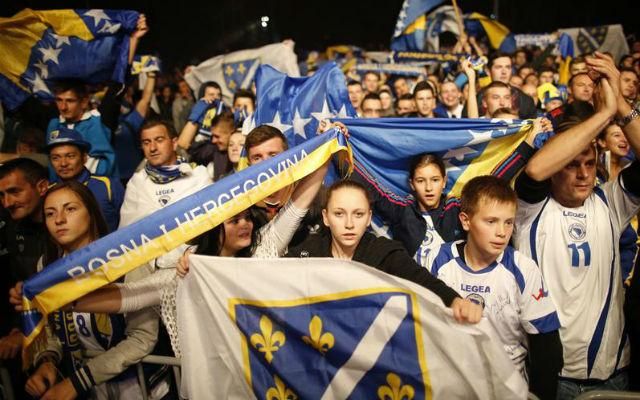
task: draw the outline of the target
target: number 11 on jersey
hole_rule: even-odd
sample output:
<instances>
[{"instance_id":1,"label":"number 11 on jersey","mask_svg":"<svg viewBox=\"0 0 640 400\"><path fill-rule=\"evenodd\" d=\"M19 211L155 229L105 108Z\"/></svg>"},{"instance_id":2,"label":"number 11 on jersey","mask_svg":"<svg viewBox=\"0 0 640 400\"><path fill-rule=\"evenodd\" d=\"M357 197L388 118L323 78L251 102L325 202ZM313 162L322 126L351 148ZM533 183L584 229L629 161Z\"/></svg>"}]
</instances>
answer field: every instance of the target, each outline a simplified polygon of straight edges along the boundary
<instances>
[{"instance_id":1,"label":"number 11 on jersey","mask_svg":"<svg viewBox=\"0 0 640 400\"><path fill-rule=\"evenodd\" d=\"M591 258L591 254L590 247L588 242L584 242L579 245L573 243L568 246L572 253L572 267L576 268L581 266L588 267L590 266Z\"/></svg>"}]
</instances>

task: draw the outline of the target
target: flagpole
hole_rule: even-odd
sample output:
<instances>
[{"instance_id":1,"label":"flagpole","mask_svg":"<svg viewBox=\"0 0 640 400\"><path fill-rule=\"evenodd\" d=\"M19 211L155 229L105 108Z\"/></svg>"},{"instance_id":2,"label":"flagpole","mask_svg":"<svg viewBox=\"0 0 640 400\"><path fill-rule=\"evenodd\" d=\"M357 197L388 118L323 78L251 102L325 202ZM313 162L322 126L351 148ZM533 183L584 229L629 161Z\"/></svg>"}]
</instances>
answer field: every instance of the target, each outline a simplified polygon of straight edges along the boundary
<instances>
[{"instance_id":1,"label":"flagpole","mask_svg":"<svg viewBox=\"0 0 640 400\"><path fill-rule=\"evenodd\" d=\"M460 34L461 35L465 33L464 28L464 27L461 16L459 6L458 8L457 0L452 0L456 18L456 21L458 25Z\"/></svg>"}]
</instances>

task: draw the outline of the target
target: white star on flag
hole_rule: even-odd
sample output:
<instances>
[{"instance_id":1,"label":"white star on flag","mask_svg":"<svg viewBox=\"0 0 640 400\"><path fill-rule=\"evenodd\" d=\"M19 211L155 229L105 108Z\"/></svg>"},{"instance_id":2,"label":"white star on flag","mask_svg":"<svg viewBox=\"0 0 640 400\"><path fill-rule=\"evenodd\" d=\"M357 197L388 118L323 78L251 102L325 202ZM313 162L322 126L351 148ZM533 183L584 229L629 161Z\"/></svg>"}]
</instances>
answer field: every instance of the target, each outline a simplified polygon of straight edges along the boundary
<instances>
[{"instance_id":1,"label":"white star on flag","mask_svg":"<svg viewBox=\"0 0 640 400\"><path fill-rule=\"evenodd\" d=\"M452 164L451 165L450 159L448 160L443 160L447 174L454 172L461 171L461 168Z\"/></svg>"},{"instance_id":2,"label":"white star on flag","mask_svg":"<svg viewBox=\"0 0 640 400\"><path fill-rule=\"evenodd\" d=\"M326 119L330 118L334 116L334 114L329 111L329 107L327 101L325 97L323 104L323 106L321 112L312 112L311 115L319 122Z\"/></svg>"},{"instance_id":3,"label":"white star on flag","mask_svg":"<svg viewBox=\"0 0 640 400\"><path fill-rule=\"evenodd\" d=\"M109 21L110 19L106 13L103 10L99 9L93 9L88 11L83 15L94 18L94 25L97 27L102 20L106 20Z\"/></svg>"},{"instance_id":4,"label":"white star on flag","mask_svg":"<svg viewBox=\"0 0 640 400\"><path fill-rule=\"evenodd\" d=\"M70 41L68 36L64 36L58 35L54 33L51 33L51 35L56 41L56 47L58 48L62 46L63 44L70 45Z\"/></svg>"},{"instance_id":5,"label":"white star on flag","mask_svg":"<svg viewBox=\"0 0 640 400\"><path fill-rule=\"evenodd\" d=\"M337 116L340 118L349 118L349 116L347 113L346 108L346 104L343 104L339 111Z\"/></svg>"},{"instance_id":6,"label":"white star on flag","mask_svg":"<svg viewBox=\"0 0 640 400\"><path fill-rule=\"evenodd\" d=\"M40 74L43 79L47 79L48 75L48 66L41 60L34 64L34 67L38 68L40 70Z\"/></svg>"},{"instance_id":7,"label":"white star on flag","mask_svg":"<svg viewBox=\"0 0 640 400\"><path fill-rule=\"evenodd\" d=\"M311 118L303 118L301 117L298 109L296 109L292 123L293 123L293 125L294 133L304 138L305 139L307 139L305 131L305 126L313 119Z\"/></svg>"},{"instance_id":8,"label":"white star on flag","mask_svg":"<svg viewBox=\"0 0 640 400\"><path fill-rule=\"evenodd\" d=\"M281 121L279 112L276 112L274 119L272 122L267 124L279 130L284 134L285 132L291 128L291 125L283 124Z\"/></svg>"},{"instance_id":9,"label":"white star on flag","mask_svg":"<svg viewBox=\"0 0 640 400\"><path fill-rule=\"evenodd\" d=\"M107 21L106 21L104 25L100 28L99 33L107 33L112 34L118 31L122 24L118 23L112 24L111 22Z\"/></svg>"},{"instance_id":10,"label":"white star on flag","mask_svg":"<svg viewBox=\"0 0 640 400\"><path fill-rule=\"evenodd\" d=\"M491 130L484 131L480 132L475 132L469 129L469 133L473 135L472 139L464 145L469 146L488 141L492 139L492 135L493 131Z\"/></svg>"},{"instance_id":11,"label":"white star on flag","mask_svg":"<svg viewBox=\"0 0 640 400\"><path fill-rule=\"evenodd\" d=\"M52 61L56 64L59 64L58 57L62 49L58 49L50 47L47 48L40 48L39 50L43 55L43 62Z\"/></svg>"},{"instance_id":12,"label":"white star on flag","mask_svg":"<svg viewBox=\"0 0 640 400\"><path fill-rule=\"evenodd\" d=\"M51 94L50 90L42 79L39 74L35 74L33 80L29 82L33 83L32 84L32 93L43 92L48 93L46 94Z\"/></svg>"},{"instance_id":13,"label":"white star on flag","mask_svg":"<svg viewBox=\"0 0 640 400\"><path fill-rule=\"evenodd\" d=\"M476 150L473 149L469 147L461 147L451 150L447 151L447 153L442 157L444 161L445 160L449 159L454 158L459 161L463 161L465 156L467 155L476 153Z\"/></svg>"}]
</instances>

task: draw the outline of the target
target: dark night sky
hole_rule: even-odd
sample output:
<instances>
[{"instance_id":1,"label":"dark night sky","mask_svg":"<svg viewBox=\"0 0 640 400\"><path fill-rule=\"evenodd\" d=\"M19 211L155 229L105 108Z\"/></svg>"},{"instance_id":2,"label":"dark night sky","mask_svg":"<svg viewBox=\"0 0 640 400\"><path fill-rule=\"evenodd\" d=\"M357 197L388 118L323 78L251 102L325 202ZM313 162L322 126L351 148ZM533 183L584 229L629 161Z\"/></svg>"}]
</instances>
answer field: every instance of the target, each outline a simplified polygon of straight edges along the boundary
<instances>
[{"instance_id":1,"label":"dark night sky","mask_svg":"<svg viewBox=\"0 0 640 400\"><path fill-rule=\"evenodd\" d=\"M64 8L90 8L135 9L147 15L151 30L140 46L141 52L158 52L167 65L184 64L208 58L228 51L253 47L286 38L294 38L298 49L322 49L331 44L354 44L369 49L383 49L387 47L403 0L381 0L359 1L332 0L314 1L272 0L196 1L128 0L40 1L18 0L0 6L0 16L10 16L24 7L39 9ZM638 33L637 13L631 11L632 0L589 0L575 1L553 0L499 0L499 19L515 33L550 32L558 28L623 23L626 34ZM488 16L493 12L493 1L459 0L458 3L464 12L477 11ZM258 28L259 20L264 14L270 17L269 29Z\"/></svg>"}]
</instances>

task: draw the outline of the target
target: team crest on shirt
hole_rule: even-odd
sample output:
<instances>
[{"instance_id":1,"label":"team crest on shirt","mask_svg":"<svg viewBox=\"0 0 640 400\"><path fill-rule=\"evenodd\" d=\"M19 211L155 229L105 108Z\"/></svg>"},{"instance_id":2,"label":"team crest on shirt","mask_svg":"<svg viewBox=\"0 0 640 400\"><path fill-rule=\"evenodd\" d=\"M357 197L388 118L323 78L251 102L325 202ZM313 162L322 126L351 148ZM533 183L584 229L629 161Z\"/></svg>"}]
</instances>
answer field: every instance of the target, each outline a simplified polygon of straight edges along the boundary
<instances>
[{"instance_id":1,"label":"team crest on shirt","mask_svg":"<svg viewBox=\"0 0 640 400\"><path fill-rule=\"evenodd\" d=\"M169 203L171 199L170 196L166 195L165 195L158 197L158 203L159 201L160 205L164 207L165 206Z\"/></svg>"},{"instance_id":2,"label":"team crest on shirt","mask_svg":"<svg viewBox=\"0 0 640 400\"><path fill-rule=\"evenodd\" d=\"M569 227L569 234L571 238L577 241L582 241L586 236L586 228L583 223L577 222L572 224Z\"/></svg>"},{"instance_id":3,"label":"team crest on shirt","mask_svg":"<svg viewBox=\"0 0 640 400\"><path fill-rule=\"evenodd\" d=\"M470 300L470 301L479 305L484 309L485 307L485 302L484 298L480 295L476 293L472 293L467 296L466 295L466 299Z\"/></svg>"}]
</instances>

